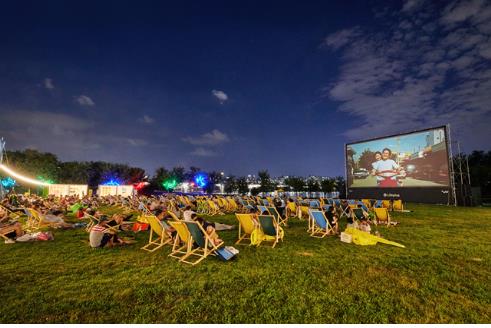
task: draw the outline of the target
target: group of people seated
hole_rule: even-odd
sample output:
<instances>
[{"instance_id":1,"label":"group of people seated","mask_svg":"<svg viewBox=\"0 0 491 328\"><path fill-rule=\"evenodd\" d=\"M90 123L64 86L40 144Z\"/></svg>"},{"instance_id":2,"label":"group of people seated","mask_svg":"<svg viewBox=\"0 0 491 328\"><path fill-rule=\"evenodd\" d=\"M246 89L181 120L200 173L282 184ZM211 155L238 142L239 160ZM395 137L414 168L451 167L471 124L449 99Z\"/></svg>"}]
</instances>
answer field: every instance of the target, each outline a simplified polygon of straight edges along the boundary
<instances>
[{"instance_id":1,"label":"group of people seated","mask_svg":"<svg viewBox=\"0 0 491 328\"><path fill-rule=\"evenodd\" d=\"M222 241L217 232L221 230L232 229L233 226L207 221L197 211L198 205L195 197L188 197L188 204L178 203L176 195L170 194L159 196L138 196L134 197L110 196L99 197L87 196L80 198L76 196L57 197L51 196L44 198L34 195L17 195L12 193L0 201L0 234L8 237L7 242L12 242L25 233L20 222L10 214L25 212L27 208L34 210L42 217L43 221L56 228L68 228L73 227L73 223L66 223L65 218L68 213L74 213L77 218L82 219L91 216L97 221L89 230L89 242L92 247L101 247L127 244L129 242L118 236L119 232L130 229L134 222L130 222L133 213L142 211L155 215L161 222L166 233L174 239L176 232L167 222L176 220L193 221L200 223L211 239L218 243ZM281 217L290 216L288 203L300 204L296 199L277 196L269 199L269 205L275 207ZM339 221L342 214L342 206L331 206L323 209L326 218L335 233L339 234ZM364 215L355 217L351 211L347 216L348 224L354 225L361 230L370 231L371 218L369 213L359 207ZM259 207L261 200L252 197L242 198L238 196L234 199L238 202L246 199L248 206L241 209L249 213L260 214ZM96 209L103 207L121 207L121 212L109 217ZM77 211L73 210L76 205Z\"/></svg>"}]
</instances>

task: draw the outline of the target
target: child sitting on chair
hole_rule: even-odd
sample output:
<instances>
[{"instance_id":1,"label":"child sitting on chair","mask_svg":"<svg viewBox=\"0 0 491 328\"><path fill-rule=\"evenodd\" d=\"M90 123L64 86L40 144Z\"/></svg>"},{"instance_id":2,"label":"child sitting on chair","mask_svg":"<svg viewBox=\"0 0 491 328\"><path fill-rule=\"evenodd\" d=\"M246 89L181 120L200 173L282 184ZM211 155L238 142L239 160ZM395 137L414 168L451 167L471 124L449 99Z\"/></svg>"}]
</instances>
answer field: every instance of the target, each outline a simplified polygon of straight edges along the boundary
<instances>
[{"instance_id":1,"label":"child sitting on chair","mask_svg":"<svg viewBox=\"0 0 491 328\"><path fill-rule=\"evenodd\" d=\"M326 217L326 218L333 229L335 234L338 234L339 232L338 218L336 214L333 206L332 205L329 209L324 212Z\"/></svg>"},{"instance_id":2,"label":"child sitting on chair","mask_svg":"<svg viewBox=\"0 0 491 328\"><path fill-rule=\"evenodd\" d=\"M195 214L191 215L192 220L201 224L205 230L207 234L214 244L217 245L223 242L219 237L215 229L214 223L206 222L203 218L199 217Z\"/></svg>"}]
</instances>

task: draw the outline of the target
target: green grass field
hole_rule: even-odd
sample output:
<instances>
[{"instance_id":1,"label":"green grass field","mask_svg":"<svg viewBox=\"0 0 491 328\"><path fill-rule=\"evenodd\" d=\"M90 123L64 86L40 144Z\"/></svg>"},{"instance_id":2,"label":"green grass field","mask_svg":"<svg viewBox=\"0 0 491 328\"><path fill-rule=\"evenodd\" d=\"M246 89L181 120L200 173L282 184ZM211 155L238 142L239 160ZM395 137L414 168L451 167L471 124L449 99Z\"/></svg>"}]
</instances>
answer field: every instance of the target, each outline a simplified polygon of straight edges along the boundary
<instances>
[{"instance_id":1,"label":"green grass field","mask_svg":"<svg viewBox=\"0 0 491 328\"><path fill-rule=\"evenodd\" d=\"M491 318L491 208L457 208L438 206L409 205L410 213L395 213L392 218L401 223L396 227L378 229L384 237L406 245L405 249L381 244L374 246L360 246L342 243L336 236L320 239L308 237L306 221L293 220L285 232L285 240L274 249L263 247L236 246L241 252L236 260L224 263L212 256L193 268L167 256L170 249L166 247L152 254L140 250L148 237L146 232L136 234L138 243L120 248L93 250L87 244L88 235L84 230L55 231L55 241L0 245L0 296L2 300L0 323L490 323ZM220 233L228 246L235 242L237 231ZM210 218L217 222L237 224L233 215Z\"/></svg>"}]
</instances>

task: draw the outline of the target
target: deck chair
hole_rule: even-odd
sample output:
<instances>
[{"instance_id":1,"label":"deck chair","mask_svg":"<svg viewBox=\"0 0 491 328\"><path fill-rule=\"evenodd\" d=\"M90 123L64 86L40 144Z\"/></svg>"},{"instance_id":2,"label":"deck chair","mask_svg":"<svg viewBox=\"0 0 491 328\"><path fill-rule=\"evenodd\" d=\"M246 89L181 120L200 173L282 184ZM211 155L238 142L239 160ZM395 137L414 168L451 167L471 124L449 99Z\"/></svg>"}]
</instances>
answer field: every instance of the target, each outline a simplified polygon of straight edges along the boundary
<instances>
[{"instance_id":1,"label":"deck chair","mask_svg":"<svg viewBox=\"0 0 491 328\"><path fill-rule=\"evenodd\" d=\"M297 207L297 216L299 219L303 219L304 216L307 216L308 219L309 213L309 207L307 206L301 205Z\"/></svg>"},{"instance_id":2,"label":"deck chair","mask_svg":"<svg viewBox=\"0 0 491 328\"><path fill-rule=\"evenodd\" d=\"M186 263L193 265L196 265L210 255L214 256L216 252L224 243L223 240L221 243L217 244L214 243L205 231L201 224L195 222L185 221L184 223L188 230L191 236L191 242L193 242L198 246L194 246L187 254L182 257L180 261ZM197 259L193 261L190 260L191 257L197 257Z\"/></svg>"},{"instance_id":3,"label":"deck chair","mask_svg":"<svg viewBox=\"0 0 491 328\"><path fill-rule=\"evenodd\" d=\"M192 246L192 238L189 231L185 225L184 221L169 221L169 225L176 230L177 234L174 239L172 250L169 256L176 258L180 260L187 254L191 252Z\"/></svg>"},{"instance_id":4,"label":"deck chair","mask_svg":"<svg viewBox=\"0 0 491 328\"><path fill-rule=\"evenodd\" d=\"M10 226L12 227L6 227L1 229L5 230L0 233L0 237L6 240L8 240L10 239L7 235L11 233L16 231L15 228L15 227Z\"/></svg>"},{"instance_id":5,"label":"deck chair","mask_svg":"<svg viewBox=\"0 0 491 328\"><path fill-rule=\"evenodd\" d=\"M25 208L25 212L28 218L26 224L26 230L29 231L33 231L38 230L43 227L50 226L55 226L56 224L49 222L44 219L44 215L40 213L34 209L30 208Z\"/></svg>"},{"instance_id":6,"label":"deck chair","mask_svg":"<svg viewBox=\"0 0 491 328\"><path fill-rule=\"evenodd\" d=\"M379 208L383 207L383 201L381 200L376 200L373 206L373 208Z\"/></svg>"},{"instance_id":7,"label":"deck chair","mask_svg":"<svg viewBox=\"0 0 491 328\"><path fill-rule=\"evenodd\" d=\"M309 202L309 207L312 209L320 209L321 207L320 202L316 200L313 200Z\"/></svg>"},{"instance_id":8,"label":"deck chair","mask_svg":"<svg viewBox=\"0 0 491 328\"><path fill-rule=\"evenodd\" d=\"M4 206L0 205L0 208L4 210L7 214L9 218L9 219L14 220L18 220L22 215L16 212L11 210L8 208Z\"/></svg>"},{"instance_id":9,"label":"deck chair","mask_svg":"<svg viewBox=\"0 0 491 328\"><path fill-rule=\"evenodd\" d=\"M351 217L353 220L353 222L358 222L367 219L364 214L364 210L361 208L354 208L353 210L352 208L350 215L351 213Z\"/></svg>"},{"instance_id":10,"label":"deck chair","mask_svg":"<svg viewBox=\"0 0 491 328\"><path fill-rule=\"evenodd\" d=\"M285 210L286 212L286 216L289 217L295 217L297 214L297 205L293 202L288 202Z\"/></svg>"},{"instance_id":11,"label":"deck chair","mask_svg":"<svg viewBox=\"0 0 491 328\"><path fill-rule=\"evenodd\" d=\"M391 201L389 200L382 200L382 207L386 208L390 210L391 210L392 206L391 205Z\"/></svg>"},{"instance_id":12,"label":"deck chair","mask_svg":"<svg viewBox=\"0 0 491 328\"><path fill-rule=\"evenodd\" d=\"M273 215L279 224L282 225L287 226L288 224L288 219L287 217L283 218L281 216L277 210L276 207L270 206L272 207L267 207L269 214Z\"/></svg>"},{"instance_id":13,"label":"deck chair","mask_svg":"<svg viewBox=\"0 0 491 328\"><path fill-rule=\"evenodd\" d=\"M267 206L259 205L257 207L261 215L262 214L270 214L268 210Z\"/></svg>"},{"instance_id":14,"label":"deck chair","mask_svg":"<svg viewBox=\"0 0 491 328\"><path fill-rule=\"evenodd\" d=\"M390 221L391 221L389 213L387 208L374 208L375 218L376 223L379 224L385 224L388 226L390 226Z\"/></svg>"},{"instance_id":15,"label":"deck chair","mask_svg":"<svg viewBox=\"0 0 491 328\"><path fill-rule=\"evenodd\" d=\"M241 214L235 213L236 217L239 222L238 237L236 244L238 244L243 240L249 240L251 239L251 235L254 230L255 226L253 219L253 214Z\"/></svg>"},{"instance_id":16,"label":"deck chair","mask_svg":"<svg viewBox=\"0 0 491 328\"><path fill-rule=\"evenodd\" d=\"M334 234L334 229L330 224L322 211L316 210L310 210L309 213L311 223L310 232L310 236L318 238L323 238L330 234Z\"/></svg>"},{"instance_id":17,"label":"deck chair","mask_svg":"<svg viewBox=\"0 0 491 328\"><path fill-rule=\"evenodd\" d=\"M146 216L146 219L150 226L149 240L147 244L140 249L142 249L149 252L153 252L165 245L172 243L172 239L167 233L162 223L158 220L156 216Z\"/></svg>"},{"instance_id":18,"label":"deck chair","mask_svg":"<svg viewBox=\"0 0 491 328\"><path fill-rule=\"evenodd\" d=\"M284 234L284 230L281 228L273 215L259 215L258 220L259 218L260 230L265 236L265 238L259 237L256 229L251 236L251 242L256 245L260 246L262 242L267 241L272 242L272 248L274 248L278 242L283 240Z\"/></svg>"},{"instance_id":19,"label":"deck chair","mask_svg":"<svg viewBox=\"0 0 491 328\"><path fill-rule=\"evenodd\" d=\"M404 209L403 205L402 200L398 199L400 200L394 200L392 206L393 211L404 211Z\"/></svg>"}]
</instances>

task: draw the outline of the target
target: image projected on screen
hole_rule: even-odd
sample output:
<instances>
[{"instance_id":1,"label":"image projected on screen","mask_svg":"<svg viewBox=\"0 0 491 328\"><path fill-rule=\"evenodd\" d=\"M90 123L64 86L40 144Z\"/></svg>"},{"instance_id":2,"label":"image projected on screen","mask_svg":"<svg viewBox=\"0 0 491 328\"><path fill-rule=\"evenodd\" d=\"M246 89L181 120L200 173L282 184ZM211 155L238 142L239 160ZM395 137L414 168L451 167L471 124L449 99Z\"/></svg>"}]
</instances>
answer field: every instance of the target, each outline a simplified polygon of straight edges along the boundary
<instances>
[{"instance_id":1,"label":"image projected on screen","mask_svg":"<svg viewBox=\"0 0 491 328\"><path fill-rule=\"evenodd\" d=\"M346 155L348 188L363 188L428 187L449 186L448 154L444 127L429 130L350 144L346 145Z\"/></svg>"}]
</instances>

